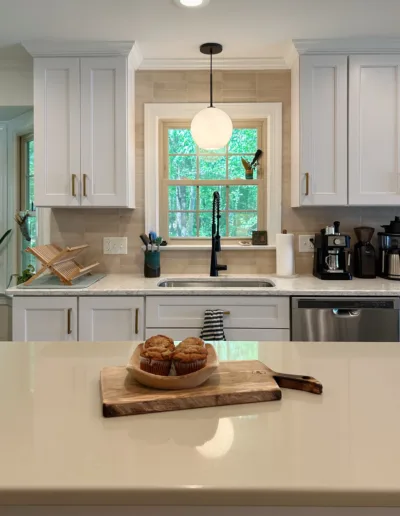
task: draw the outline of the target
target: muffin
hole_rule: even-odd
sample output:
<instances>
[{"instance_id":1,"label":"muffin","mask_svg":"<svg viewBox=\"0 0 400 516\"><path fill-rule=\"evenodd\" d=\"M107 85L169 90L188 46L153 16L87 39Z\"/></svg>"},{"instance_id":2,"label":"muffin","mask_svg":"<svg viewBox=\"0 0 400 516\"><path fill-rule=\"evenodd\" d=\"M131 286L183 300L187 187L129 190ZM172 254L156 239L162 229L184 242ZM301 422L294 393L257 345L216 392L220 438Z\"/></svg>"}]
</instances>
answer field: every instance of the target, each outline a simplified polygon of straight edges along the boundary
<instances>
[{"instance_id":1,"label":"muffin","mask_svg":"<svg viewBox=\"0 0 400 516\"><path fill-rule=\"evenodd\" d=\"M154 347L147 349L143 349L140 355L140 368L144 371L153 374L163 376L168 376L170 372L172 361L173 351L164 347L160 346L161 347Z\"/></svg>"},{"instance_id":2,"label":"muffin","mask_svg":"<svg viewBox=\"0 0 400 516\"><path fill-rule=\"evenodd\" d=\"M187 347L194 347L192 346L203 348L205 347L205 343L201 338L193 337L189 337L185 339L177 346L176 350L180 350Z\"/></svg>"},{"instance_id":3,"label":"muffin","mask_svg":"<svg viewBox=\"0 0 400 516\"><path fill-rule=\"evenodd\" d=\"M148 349L156 347L162 347L171 351L174 351L175 349L174 341L170 338L166 336L162 335L157 335L151 337L145 341L144 345L144 349Z\"/></svg>"},{"instance_id":4,"label":"muffin","mask_svg":"<svg viewBox=\"0 0 400 516\"><path fill-rule=\"evenodd\" d=\"M179 349L177 348L173 354L173 362L177 376L180 376L192 373L201 369L206 366L208 352L205 347L195 346L186 346Z\"/></svg>"}]
</instances>

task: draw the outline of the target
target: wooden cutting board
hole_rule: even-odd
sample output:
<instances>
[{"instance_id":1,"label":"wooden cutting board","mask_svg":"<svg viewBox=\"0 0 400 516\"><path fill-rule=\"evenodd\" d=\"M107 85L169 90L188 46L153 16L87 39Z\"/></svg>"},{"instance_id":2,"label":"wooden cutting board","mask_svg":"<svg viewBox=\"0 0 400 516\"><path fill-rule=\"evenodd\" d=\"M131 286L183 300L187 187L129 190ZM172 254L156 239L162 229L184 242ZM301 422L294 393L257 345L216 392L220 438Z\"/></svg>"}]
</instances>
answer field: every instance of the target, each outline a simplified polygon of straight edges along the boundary
<instances>
[{"instance_id":1,"label":"wooden cutting board","mask_svg":"<svg viewBox=\"0 0 400 516\"><path fill-rule=\"evenodd\" d=\"M148 388L129 378L125 367L107 367L102 370L100 378L104 417L114 417L159 412L228 405L251 403L277 400L281 399L282 394L275 378L279 375L258 361L221 362L218 371L213 374L206 383L194 389L174 391L167 391ZM292 376L299 384L291 388L300 388L300 383L311 383L308 381L299 382L299 378L310 378ZM280 375L288 377L293 375Z\"/></svg>"}]
</instances>

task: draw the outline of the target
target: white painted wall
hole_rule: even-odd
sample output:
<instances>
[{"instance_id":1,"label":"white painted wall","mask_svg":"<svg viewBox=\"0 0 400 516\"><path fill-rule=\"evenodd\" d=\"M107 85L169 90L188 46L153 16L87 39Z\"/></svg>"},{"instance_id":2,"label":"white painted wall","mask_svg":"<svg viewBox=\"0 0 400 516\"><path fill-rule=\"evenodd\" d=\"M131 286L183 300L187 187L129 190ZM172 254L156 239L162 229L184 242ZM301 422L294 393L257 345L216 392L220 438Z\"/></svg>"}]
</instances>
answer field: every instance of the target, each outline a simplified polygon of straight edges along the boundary
<instances>
[{"instance_id":1,"label":"white painted wall","mask_svg":"<svg viewBox=\"0 0 400 516\"><path fill-rule=\"evenodd\" d=\"M31 59L17 61L0 59L0 106L29 106L33 105L33 63Z\"/></svg>"}]
</instances>

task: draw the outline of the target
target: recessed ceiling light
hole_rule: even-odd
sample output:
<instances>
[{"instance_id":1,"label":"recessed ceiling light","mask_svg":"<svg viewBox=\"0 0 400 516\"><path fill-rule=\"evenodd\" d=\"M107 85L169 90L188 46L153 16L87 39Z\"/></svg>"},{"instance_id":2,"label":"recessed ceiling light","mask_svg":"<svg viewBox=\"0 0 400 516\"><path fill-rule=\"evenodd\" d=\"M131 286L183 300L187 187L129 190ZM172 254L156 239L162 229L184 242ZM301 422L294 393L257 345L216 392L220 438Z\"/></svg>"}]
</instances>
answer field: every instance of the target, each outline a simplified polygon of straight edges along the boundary
<instances>
[{"instance_id":1,"label":"recessed ceiling light","mask_svg":"<svg viewBox=\"0 0 400 516\"><path fill-rule=\"evenodd\" d=\"M179 6L180 7L197 8L204 7L209 4L209 0L174 0L175 4Z\"/></svg>"}]
</instances>

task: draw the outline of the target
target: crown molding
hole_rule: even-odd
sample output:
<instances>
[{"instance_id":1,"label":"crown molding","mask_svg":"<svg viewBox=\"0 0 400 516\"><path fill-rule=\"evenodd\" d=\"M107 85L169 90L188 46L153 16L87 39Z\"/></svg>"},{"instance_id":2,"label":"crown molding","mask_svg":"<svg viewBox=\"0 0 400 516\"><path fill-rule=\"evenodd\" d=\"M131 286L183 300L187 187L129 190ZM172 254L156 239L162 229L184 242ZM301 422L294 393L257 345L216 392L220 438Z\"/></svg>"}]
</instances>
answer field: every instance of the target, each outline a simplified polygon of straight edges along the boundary
<instances>
[{"instance_id":1,"label":"crown molding","mask_svg":"<svg viewBox=\"0 0 400 516\"><path fill-rule=\"evenodd\" d=\"M395 53L400 53L400 37L385 38L377 37L363 37L361 38L320 39L297 39L293 40L293 45L299 55L310 54L355 54L359 53L368 54Z\"/></svg>"},{"instance_id":2,"label":"crown molding","mask_svg":"<svg viewBox=\"0 0 400 516\"><path fill-rule=\"evenodd\" d=\"M131 52L135 50L137 44L133 41L84 41L50 40L36 40L32 41L25 41L21 42L22 46L34 57L75 57L84 56L88 57L103 56L128 56ZM140 50L138 50L139 54L141 55Z\"/></svg>"},{"instance_id":3,"label":"crown molding","mask_svg":"<svg viewBox=\"0 0 400 516\"><path fill-rule=\"evenodd\" d=\"M291 69L299 55L299 53L292 41L290 44L284 54L283 58L288 68Z\"/></svg>"},{"instance_id":4,"label":"crown molding","mask_svg":"<svg viewBox=\"0 0 400 516\"><path fill-rule=\"evenodd\" d=\"M285 69L289 68L284 59L280 57L270 57L268 58L231 58L215 59L213 62L213 68L216 70L258 70ZM141 70L151 70L155 71L168 70L208 70L210 65L209 59L205 58L179 59L180 58L160 59L148 59L144 58L139 68Z\"/></svg>"}]
</instances>

